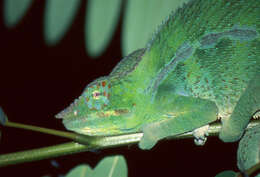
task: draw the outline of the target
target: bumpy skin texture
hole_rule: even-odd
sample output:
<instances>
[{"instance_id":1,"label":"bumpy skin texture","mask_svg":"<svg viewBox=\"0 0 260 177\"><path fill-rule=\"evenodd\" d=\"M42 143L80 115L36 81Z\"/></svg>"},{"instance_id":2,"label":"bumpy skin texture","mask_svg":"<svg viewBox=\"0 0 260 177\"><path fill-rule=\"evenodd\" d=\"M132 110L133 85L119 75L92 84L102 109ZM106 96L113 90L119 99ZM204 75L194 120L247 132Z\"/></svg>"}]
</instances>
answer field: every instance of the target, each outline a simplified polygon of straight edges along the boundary
<instances>
[{"instance_id":1,"label":"bumpy skin texture","mask_svg":"<svg viewBox=\"0 0 260 177\"><path fill-rule=\"evenodd\" d=\"M241 140L240 139L237 155L237 164L240 171L244 171L250 168L260 162L260 125L259 125L247 131ZM254 177L260 177L260 173L259 173Z\"/></svg>"},{"instance_id":2,"label":"bumpy skin texture","mask_svg":"<svg viewBox=\"0 0 260 177\"><path fill-rule=\"evenodd\" d=\"M255 75L251 81L249 82L248 86L245 91L241 96L232 114L229 119L223 120L223 124L222 129L219 136L223 141L228 142L232 142L237 140L242 136L244 132L243 131L246 127L249 122L252 115L258 115L255 113L260 113L255 110L259 111L260 105L260 69ZM254 117L258 118L259 114L258 116Z\"/></svg>"},{"instance_id":3,"label":"bumpy skin texture","mask_svg":"<svg viewBox=\"0 0 260 177\"><path fill-rule=\"evenodd\" d=\"M169 16L158 29L145 49L139 49L123 59L109 75L98 79L89 84L81 96L70 106L55 117L62 118L66 129L89 135L111 135L142 131L144 135L139 145L142 149L149 149L159 140L165 137L190 131L207 124L219 118L223 119L223 124L228 120L241 96L260 67L260 1L250 0L233 0L229 1L221 0L216 1L206 0L193 0ZM232 126L230 128L228 137L232 132Z\"/></svg>"}]
</instances>

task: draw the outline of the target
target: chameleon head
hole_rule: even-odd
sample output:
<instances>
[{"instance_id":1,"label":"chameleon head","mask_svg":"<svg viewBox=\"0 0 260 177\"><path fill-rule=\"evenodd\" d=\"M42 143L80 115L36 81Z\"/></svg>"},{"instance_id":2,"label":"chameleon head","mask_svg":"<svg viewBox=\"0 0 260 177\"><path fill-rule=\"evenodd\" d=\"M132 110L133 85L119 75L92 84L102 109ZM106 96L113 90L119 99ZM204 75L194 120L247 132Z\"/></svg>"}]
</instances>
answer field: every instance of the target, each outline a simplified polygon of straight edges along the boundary
<instances>
[{"instance_id":1,"label":"chameleon head","mask_svg":"<svg viewBox=\"0 0 260 177\"><path fill-rule=\"evenodd\" d=\"M121 102L120 95L121 91L119 91L120 87L112 87L111 81L107 77L103 77L94 81L87 86L81 96L77 99L67 108L56 115L56 118L63 118L63 123L67 129L83 134L95 136L112 135L124 133L131 131L133 131L131 124L127 124L128 120L131 120L134 105L120 104L117 103Z\"/></svg>"}]
</instances>

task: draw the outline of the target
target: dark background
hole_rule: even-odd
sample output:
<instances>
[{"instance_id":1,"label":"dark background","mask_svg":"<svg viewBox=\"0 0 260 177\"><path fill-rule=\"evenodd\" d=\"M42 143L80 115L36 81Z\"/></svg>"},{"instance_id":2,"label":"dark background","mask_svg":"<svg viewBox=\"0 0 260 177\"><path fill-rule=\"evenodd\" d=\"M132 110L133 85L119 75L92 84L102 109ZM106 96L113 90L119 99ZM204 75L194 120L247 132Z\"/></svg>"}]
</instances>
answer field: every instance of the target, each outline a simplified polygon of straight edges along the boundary
<instances>
[{"instance_id":1,"label":"dark background","mask_svg":"<svg viewBox=\"0 0 260 177\"><path fill-rule=\"evenodd\" d=\"M4 25L2 11L3 1L0 1L0 103L10 120L17 122L61 130L65 130L60 120L54 118L54 115L70 104L76 98L80 95L86 85L97 77L107 75L122 57L120 45L120 39L122 20L122 13L120 22L109 46L101 56L96 59L92 59L85 53L84 38L84 22L86 7L86 2L82 3L76 18L68 32L59 44L53 47L49 47L45 45L43 37L43 20L45 1L36 1L16 27L12 29L7 29ZM127 160L129 171L129 177L148 176L162 176L166 177L175 176L214 176L221 171L229 169L237 170L236 165L236 154L237 144L225 144L216 138L210 138L204 147L199 147L195 146L192 139L164 141L160 143L151 151L142 151L135 145L119 148L109 149L96 152L88 152L56 158L55 159L60 167L54 167L51 163L50 159L29 163L0 168L0 176L38 176L49 175L56 176L65 174L74 166L81 163L86 163L94 167L104 156L114 154L123 154ZM44 134L10 128L1 127L2 135L0 143L0 152L1 154L58 144L69 141L68 140Z\"/></svg>"}]
</instances>

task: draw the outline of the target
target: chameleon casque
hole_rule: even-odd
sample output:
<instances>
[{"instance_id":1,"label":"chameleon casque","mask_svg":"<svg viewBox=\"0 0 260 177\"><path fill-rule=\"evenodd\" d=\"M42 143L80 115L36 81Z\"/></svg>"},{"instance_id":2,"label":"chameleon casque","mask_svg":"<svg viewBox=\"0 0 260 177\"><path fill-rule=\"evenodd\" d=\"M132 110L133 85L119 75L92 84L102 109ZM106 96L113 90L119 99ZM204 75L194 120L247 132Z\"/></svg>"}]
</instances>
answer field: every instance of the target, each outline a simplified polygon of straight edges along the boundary
<instances>
[{"instance_id":1,"label":"chameleon casque","mask_svg":"<svg viewBox=\"0 0 260 177\"><path fill-rule=\"evenodd\" d=\"M219 0L215 1L209 0L192 0L172 14L162 23L145 48L137 50L124 58L112 71L108 76L100 77L89 84L80 97L67 108L55 116L62 119L66 128L79 133L94 136L106 136L137 132L144 133L139 145L142 149L149 149L155 145L157 141L170 135L175 135L194 130L210 123L220 118L223 125L220 135L221 140L230 142L238 140L241 136L250 119L260 109L260 90L247 91L247 87L255 83L260 74L260 0ZM236 112L234 117L232 111Z\"/></svg>"}]
</instances>

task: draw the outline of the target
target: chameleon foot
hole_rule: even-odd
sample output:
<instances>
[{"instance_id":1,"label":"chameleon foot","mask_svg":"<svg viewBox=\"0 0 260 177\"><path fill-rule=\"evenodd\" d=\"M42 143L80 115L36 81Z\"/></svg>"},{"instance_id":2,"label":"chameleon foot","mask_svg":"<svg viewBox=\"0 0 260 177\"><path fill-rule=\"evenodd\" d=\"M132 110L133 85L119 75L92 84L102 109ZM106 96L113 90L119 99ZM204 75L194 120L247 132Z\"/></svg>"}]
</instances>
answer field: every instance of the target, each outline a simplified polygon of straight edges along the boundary
<instances>
[{"instance_id":1,"label":"chameleon foot","mask_svg":"<svg viewBox=\"0 0 260 177\"><path fill-rule=\"evenodd\" d=\"M253 116L254 119L260 119L260 110L256 112Z\"/></svg>"},{"instance_id":2,"label":"chameleon foot","mask_svg":"<svg viewBox=\"0 0 260 177\"><path fill-rule=\"evenodd\" d=\"M206 142L208 134L209 125L204 125L206 126L203 126L194 130L193 133L194 139L194 143L199 146L203 146Z\"/></svg>"}]
</instances>

